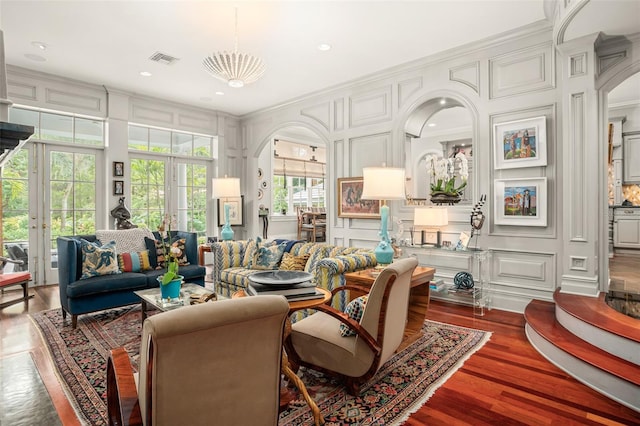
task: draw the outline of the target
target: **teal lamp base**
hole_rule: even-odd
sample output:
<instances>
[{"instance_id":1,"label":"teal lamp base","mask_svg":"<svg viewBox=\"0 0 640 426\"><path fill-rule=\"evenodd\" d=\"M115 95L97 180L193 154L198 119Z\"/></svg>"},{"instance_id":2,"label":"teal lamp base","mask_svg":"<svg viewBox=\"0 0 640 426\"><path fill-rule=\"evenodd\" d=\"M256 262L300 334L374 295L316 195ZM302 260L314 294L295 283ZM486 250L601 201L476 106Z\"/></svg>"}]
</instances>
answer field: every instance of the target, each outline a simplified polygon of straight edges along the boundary
<instances>
[{"instance_id":1,"label":"teal lamp base","mask_svg":"<svg viewBox=\"0 0 640 426\"><path fill-rule=\"evenodd\" d=\"M389 208L387 205L383 205L380 210L381 216L381 230L380 232L381 240L377 247L375 248L374 253L376 257L378 264L387 265L393 262L394 251L391 245L387 229L387 225L389 214Z\"/></svg>"},{"instance_id":2,"label":"teal lamp base","mask_svg":"<svg viewBox=\"0 0 640 426\"><path fill-rule=\"evenodd\" d=\"M230 212L230 206L226 203L224 207L225 213L225 223L221 231L221 237L223 241L226 241L233 240L234 236L234 232L231 227L229 218Z\"/></svg>"},{"instance_id":3,"label":"teal lamp base","mask_svg":"<svg viewBox=\"0 0 640 426\"><path fill-rule=\"evenodd\" d=\"M385 265L391 264L393 261L394 252L390 244L383 241L381 241L379 245L375 248L374 253L376 257L378 264Z\"/></svg>"}]
</instances>

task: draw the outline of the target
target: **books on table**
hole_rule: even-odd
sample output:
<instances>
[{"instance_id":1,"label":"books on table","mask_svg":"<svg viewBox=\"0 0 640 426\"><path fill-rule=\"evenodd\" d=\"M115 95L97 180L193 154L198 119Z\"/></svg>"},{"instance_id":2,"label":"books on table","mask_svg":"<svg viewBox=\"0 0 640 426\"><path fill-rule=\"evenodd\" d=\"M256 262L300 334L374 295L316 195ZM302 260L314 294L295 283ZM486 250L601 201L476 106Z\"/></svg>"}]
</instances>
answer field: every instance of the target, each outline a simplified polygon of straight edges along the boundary
<instances>
[{"instance_id":1,"label":"books on table","mask_svg":"<svg viewBox=\"0 0 640 426\"><path fill-rule=\"evenodd\" d=\"M250 282L247 288L247 294L252 296L257 295L282 295L291 300L302 300L319 297L323 296L321 292L316 291L315 285L310 281L305 281L305 282L286 287L281 287Z\"/></svg>"}]
</instances>

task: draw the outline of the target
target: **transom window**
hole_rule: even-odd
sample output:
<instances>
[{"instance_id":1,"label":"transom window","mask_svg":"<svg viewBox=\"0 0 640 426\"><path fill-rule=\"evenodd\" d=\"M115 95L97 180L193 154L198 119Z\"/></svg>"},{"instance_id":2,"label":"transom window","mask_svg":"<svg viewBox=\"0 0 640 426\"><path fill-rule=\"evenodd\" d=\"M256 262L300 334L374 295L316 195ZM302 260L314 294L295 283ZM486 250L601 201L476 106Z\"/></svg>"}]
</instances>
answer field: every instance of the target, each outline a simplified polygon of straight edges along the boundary
<instances>
[{"instance_id":1,"label":"transom window","mask_svg":"<svg viewBox=\"0 0 640 426\"><path fill-rule=\"evenodd\" d=\"M19 124L33 126L35 130L32 138L44 141L51 141L92 146L105 146L105 120L99 119L59 113L43 112L36 110L15 107L10 110L10 121Z\"/></svg>"},{"instance_id":2,"label":"transom window","mask_svg":"<svg viewBox=\"0 0 640 426\"><path fill-rule=\"evenodd\" d=\"M217 150L217 137L206 135L138 125L129 125L129 140L128 144L129 150L138 151L143 151L164 154L172 154L184 156L207 158L212 158Z\"/></svg>"}]
</instances>

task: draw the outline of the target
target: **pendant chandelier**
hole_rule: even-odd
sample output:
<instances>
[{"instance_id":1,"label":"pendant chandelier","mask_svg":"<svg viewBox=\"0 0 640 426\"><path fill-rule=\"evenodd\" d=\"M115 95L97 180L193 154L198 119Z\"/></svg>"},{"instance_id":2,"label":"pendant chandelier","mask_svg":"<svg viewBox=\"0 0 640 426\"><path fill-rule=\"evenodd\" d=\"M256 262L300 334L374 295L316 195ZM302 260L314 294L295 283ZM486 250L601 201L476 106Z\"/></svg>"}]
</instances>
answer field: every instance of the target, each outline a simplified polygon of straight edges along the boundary
<instances>
[{"instance_id":1,"label":"pendant chandelier","mask_svg":"<svg viewBox=\"0 0 640 426\"><path fill-rule=\"evenodd\" d=\"M265 66L262 59L245 53L238 53L238 12L236 7L235 12L235 38L234 51L230 53L226 51L216 53L211 56L204 57L203 65L208 72L215 77L227 83L230 87L239 88L256 81L265 73Z\"/></svg>"}]
</instances>

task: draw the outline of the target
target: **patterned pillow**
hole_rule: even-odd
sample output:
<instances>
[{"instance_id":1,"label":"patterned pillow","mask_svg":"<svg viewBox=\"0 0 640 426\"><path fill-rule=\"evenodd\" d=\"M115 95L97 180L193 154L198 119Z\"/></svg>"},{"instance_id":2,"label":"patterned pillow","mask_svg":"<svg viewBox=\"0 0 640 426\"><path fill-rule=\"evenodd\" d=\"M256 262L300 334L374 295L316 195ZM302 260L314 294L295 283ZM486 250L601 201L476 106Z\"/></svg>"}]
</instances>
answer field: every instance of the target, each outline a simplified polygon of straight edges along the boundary
<instances>
[{"instance_id":1,"label":"patterned pillow","mask_svg":"<svg viewBox=\"0 0 640 426\"><path fill-rule=\"evenodd\" d=\"M350 318L359 323L362 318L366 304L368 299L368 295L364 295L357 298L350 302L346 307L345 312L348 316ZM340 333L342 337L355 336L356 332L341 322L340 327Z\"/></svg>"},{"instance_id":2,"label":"patterned pillow","mask_svg":"<svg viewBox=\"0 0 640 426\"><path fill-rule=\"evenodd\" d=\"M150 253L150 264L157 270L166 268L165 249L165 244L168 253L172 247L178 247L181 251L181 255L177 257L179 266L185 266L190 264L187 260L185 245L186 241L184 238L180 239L175 239L169 246L166 241L164 242L160 240L150 239L145 237L145 243Z\"/></svg>"},{"instance_id":3,"label":"patterned pillow","mask_svg":"<svg viewBox=\"0 0 640 426\"><path fill-rule=\"evenodd\" d=\"M82 265L82 273L80 280L102 275L117 274L121 273L118 267L116 252L116 246L114 240L101 246L83 239L81 239Z\"/></svg>"},{"instance_id":4,"label":"patterned pillow","mask_svg":"<svg viewBox=\"0 0 640 426\"><path fill-rule=\"evenodd\" d=\"M280 244L278 245L262 246L258 247L252 263L252 269L272 270L277 268L282 258L286 244Z\"/></svg>"},{"instance_id":5,"label":"patterned pillow","mask_svg":"<svg viewBox=\"0 0 640 426\"><path fill-rule=\"evenodd\" d=\"M250 269L253 261L253 258L257 249L258 242L252 239L248 239L242 262L242 266Z\"/></svg>"},{"instance_id":6,"label":"patterned pillow","mask_svg":"<svg viewBox=\"0 0 640 426\"><path fill-rule=\"evenodd\" d=\"M149 258L149 250L143 250L145 251L118 254L118 263L119 269L123 272L138 272L152 269Z\"/></svg>"},{"instance_id":7,"label":"patterned pillow","mask_svg":"<svg viewBox=\"0 0 640 426\"><path fill-rule=\"evenodd\" d=\"M296 256L290 253L284 252L282 259L279 269L283 270L304 271L307 262L309 258L309 254L299 255L301 256Z\"/></svg>"}]
</instances>

